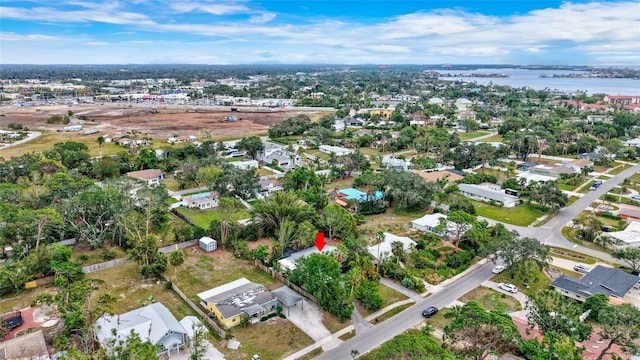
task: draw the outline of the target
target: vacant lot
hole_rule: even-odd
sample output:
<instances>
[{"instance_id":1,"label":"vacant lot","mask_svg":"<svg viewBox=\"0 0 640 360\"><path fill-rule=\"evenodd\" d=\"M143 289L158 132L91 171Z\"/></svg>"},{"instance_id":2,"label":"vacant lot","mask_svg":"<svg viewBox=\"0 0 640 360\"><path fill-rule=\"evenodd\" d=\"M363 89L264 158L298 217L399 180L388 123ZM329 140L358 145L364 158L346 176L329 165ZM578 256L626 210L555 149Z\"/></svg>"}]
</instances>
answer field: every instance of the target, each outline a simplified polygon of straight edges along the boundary
<instances>
[{"instance_id":1,"label":"vacant lot","mask_svg":"<svg viewBox=\"0 0 640 360\"><path fill-rule=\"evenodd\" d=\"M210 210L205 210L193 209L182 207L178 207L176 211L188 218L200 227L207 230L213 220L220 220L222 217L222 212L216 209ZM230 215L227 220L234 222L240 220L250 218L249 210L239 205Z\"/></svg>"},{"instance_id":2,"label":"vacant lot","mask_svg":"<svg viewBox=\"0 0 640 360\"><path fill-rule=\"evenodd\" d=\"M527 226L534 222L538 218L547 212L540 206L533 204L522 204L512 208L504 208L477 201L472 201L473 204L476 210L477 215L491 219L514 225Z\"/></svg>"},{"instance_id":3,"label":"vacant lot","mask_svg":"<svg viewBox=\"0 0 640 360\"><path fill-rule=\"evenodd\" d=\"M278 317L274 317L264 322L260 322L246 327L239 326L235 327L229 331L230 335L241 343L240 348L236 351L227 349L225 340L217 341L216 347L225 353L226 359L233 360L249 359L255 354L259 355L261 360L276 360L284 358L286 356L314 343L312 339L296 326L287 320Z\"/></svg>"},{"instance_id":4,"label":"vacant lot","mask_svg":"<svg viewBox=\"0 0 640 360\"><path fill-rule=\"evenodd\" d=\"M247 261L235 258L230 252L222 249L207 253L197 247L185 248L185 263L177 268L177 279L173 271L169 270L167 274L172 281L191 299L196 300L196 295L201 292L227 283L243 277L251 281L264 285L267 289L271 290L283 285L276 281L266 273L256 268Z\"/></svg>"},{"instance_id":5,"label":"vacant lot","mask_svg":"<svg viewBox=\"0 0 640 360\"><path fill-rule=\"evenodd\" d=\"M461 297L459 301L467 303L471 301L475 301L481 305L481 307L489 311L495 310L509 313L516 311L521 310L521 305L518 300L512 297L491 289L483 287L477 287Z\"/></svg>"}]
</instances>

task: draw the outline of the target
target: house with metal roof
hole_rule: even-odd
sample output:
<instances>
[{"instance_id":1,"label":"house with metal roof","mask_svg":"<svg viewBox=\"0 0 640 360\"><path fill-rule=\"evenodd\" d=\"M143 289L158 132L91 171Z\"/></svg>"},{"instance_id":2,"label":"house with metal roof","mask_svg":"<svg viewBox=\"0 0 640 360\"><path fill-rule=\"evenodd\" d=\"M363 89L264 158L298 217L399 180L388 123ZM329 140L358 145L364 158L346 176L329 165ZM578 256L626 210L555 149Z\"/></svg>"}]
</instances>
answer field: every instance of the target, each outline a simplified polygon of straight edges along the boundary
<instances>
[{"instance_id":1,"label":"house with metal roof","mask_svg":"<svg viewBox=\"0 0 640 360\"><path fill-rule=\"evenodd\" d=\"M493 186L483 186L472 184L458 184L458 189L460 193L467 197L472 199L486 202L490 202L492 201L506 208L514 207L520 203L520 199L516 196L508 194L497 185Z\"/></svg>"},{"instance_id":2,"label":"house with metal roof","mask_svg":"<svg viewBox=\"0 0 640 360\"><path fill-rule=\"evenodd\" d=\"M614 243L617 248L636 247L640 247L640 221L631 221L625 229L621 231L610 232L605 235L614 240Z\"/></svg>"},{"instance_id":3,"label":"house with metal roof","mask_svg":"<svg viewBox=\"0 0 640 360\"><path fill-rule=\"evenodd\" d=\"M251 322L256 322L262 317L270 314L276 311L278 300L263 285L251 282L245 278L241 278L234 281L200 293L196 295L200 300L202 305L212 313L227 329L242 323L244 318Z\"/></svg>"},{"instance_id":4,"label":"house with metal roof","mask_svg":"<svg viewBox=\"0 0 640 360\"><path fill-rule=\"evenodd\" d=\"M372 256L377 261L382 261L387 258L393 256L392 249L392 243L397 242L402 243L403 249L407 253L411 252L416 243L415 241L408 237L398 236L390 233L384 232L384 240L379 244L367 247L367 250Z\"/></svg>"},{"instance_id":5,"label":"house with metal roof","mask_svg":"<svg viewBox=\"0 0 640 360\"><path fill-rule=\"evenodd\" d=\"M632 288L638 284L640 277L632 275L618 269L598 265L592 270L581 278L577 279L566 275L563 275L553 281L550 285L557 291L566 296L582 302L590 296L599 293L618 299L623 299Z\"/></svg>"},{"instance_id":6,"label":"house with metal roof","mask_svg":"<svg viewBox=\"0 0 640 360\"><path fill-rule=\"evenodd\" d=\"M102 348L110 348L114 343L125 342L132 332L137 334L143 342L150 342L151 344L160 346L158 354L170 354L173 349L177 351L186 344L186 331L174 316L162 303L157 302L119 315L103 314L94 325L95 335Z\"/></svg>"}]
</instances>

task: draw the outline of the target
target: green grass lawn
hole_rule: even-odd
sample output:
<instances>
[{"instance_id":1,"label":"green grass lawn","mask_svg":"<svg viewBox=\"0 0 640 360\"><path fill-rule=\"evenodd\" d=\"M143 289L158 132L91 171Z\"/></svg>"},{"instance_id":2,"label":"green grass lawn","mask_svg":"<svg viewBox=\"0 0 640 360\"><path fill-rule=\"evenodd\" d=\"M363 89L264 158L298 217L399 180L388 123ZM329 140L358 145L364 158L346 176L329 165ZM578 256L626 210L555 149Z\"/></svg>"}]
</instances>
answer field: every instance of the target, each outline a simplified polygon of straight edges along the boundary
<instances>
[{"instance_id":1,"label":"green grass lawn","mask_svg":"<svg viewBox=\"0 0 640 360\"><path fill-rule=\"evenodd\" d=\"M211 221L216 220L220 220L222 216L222 212L216 209L210 210L205 210L191 209L183 207L176 208L176 210L183 215L190 219L194 222L199 226L205 229L209 228ZM236 221L244 219L250 218L249 211L245 208L240 206L229 216L228 220L232 221Z\"/></svg>"},{"instance_id":2,"label":"green grass lawn","mask_svg":"<svg viewBox=\"0 0 640 360\"><path fill-rule=\"evenodd\" d=\"M475 301L480 304L482 308L488 311L496 310L508 313L521 310L522 307L519 301L512 297L491 289L483 287L477 287L458 299L459 301L467 303L471 301Z\"/></svg>"},{"instance_id":3,"label":"green grass lawn","mask_svg":"<svg viewBox=\"0 0 640 360\"><path fill-rule=\"evenodd\" d=\"M414 305L414 303L409 303L407 304L401 305L390 310L382 314L372 321L374 325L382 322L400 313L410 307Z\"/></svg>"},{"instance_id":4,"label":"green grass lawn","mask_svg":"<svg viewBox=\"0 0 640 360\"><path fill-rule=\"evenodd\" d=\"M616 167L615 167L608 172L607 174L616 175L631 167L631 165L625 164L616 163Z\"/></svg>"},{"instance_id":5,"label":"green grass lawn","mask_svg":"<svg viewBox=\"0 0 640 360\"><path fill-rule=\"evenodd\" d=\"M265 176L272 175L275 173L267 169L261 167L255 171L258 176Z\"/></svg>"},{"instance_id":6,"label":"green grass lawn","mask_svg":"<svg viewBox=\"0 0 640 360\"><path fill-rule=\"evenodd\" d=\"M490 137L479 140L479 142L503 142L504 139L502 135L497 134Z\"/></svg>"},{"instance_id":7,"label":"green grass lawn","mask_svg":"<svg viewBox=\"0 0 640 360\"><path fill-rule=\"evenodd\" d=\"M541 271L537 269L533 269L528 272L526 279L518 274L512 279L508 270L506 270L496 276L491 280L497 283L501 283L501 282L514 284L518 287L518 291L527 295L531 295L537 293L538 291L550 288L551 279ZM528 284L530 288L525 288L524 283Z\"/></svg>"},{"instance_id":8,"label":"green grass lawn","mask_svg":"<svg viewBox=\"0 0 640 360\"><path fill-rule=\"evenodd\" d=\"M512 208L507 208L491 205L487 203L471 200L476 210L477 215L491 219L514 225L527 226L534 222L538 218L545 214L547 212L543 208L538 205L532 204L522 204Z\"/></svg>"},{"instance_id":9,"label":"green grass lawn","mask_svg":"<svg viewBox=\"0 0 640 360\"><path fill-rule=\"evenodd\" d=\"M487 131L475 131L473 132L458 132L458 136L462 141L466 141L483 136L491 133Z\"/></svg>"},{"instance_id":10,"label":"green grass lawn","mask_svg":"<svg viewBox=\"0 0 640 360\"><path fill-rule=\"evenodd\" d=\"M563 227L562 232L563 236L568 240L578 245L582 246L596 250L601 251L608 253L613 252L611 250L590 242L580 240L575 237L576 233L577 233L577 229L572 229L569 227Z\"/></svg>"},{"instance_id":11,"label":"green grass lawn","mask_svg":"<svg viewBox=\"0 0 640 360\"><path fill-rule=\"evenodd\" d=\"M378 149L376 149L369 147L361 147L363 148L359 148L359 150L362 154L370 156L382 156L387 154L391 154L391 151L388 151L382 152Z\"/></svg>"},{"instance_id":12,"label":"green grass lawn","mask_svg":"<svg viewBox=\"0 0 640 360\"><path fill-rule=\"evenodd\" d=\"M383 300L383 302L380 308L381 309L394 303L408 299L407 296L389 287L379 283L379 292ZM367 310L357 302L359 313L364 317L376 312L374 311Z\"/></svg>"}]
</instances>

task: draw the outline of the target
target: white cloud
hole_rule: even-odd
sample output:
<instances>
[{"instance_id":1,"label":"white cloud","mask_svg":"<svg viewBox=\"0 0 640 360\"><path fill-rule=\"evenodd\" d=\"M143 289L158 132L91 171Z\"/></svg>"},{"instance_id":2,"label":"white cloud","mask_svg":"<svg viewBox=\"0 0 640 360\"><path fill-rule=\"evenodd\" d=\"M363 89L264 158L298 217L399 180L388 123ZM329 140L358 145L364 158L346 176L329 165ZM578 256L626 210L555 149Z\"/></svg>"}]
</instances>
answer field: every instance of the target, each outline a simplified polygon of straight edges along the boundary
<instances>
[{"instance_id":1,"label":"white cloud","mask_svg":"<svg viewBox=\"0 0 640 360\"><path fill-rule=\"evenodd\" d=\"M137 59L162 59L167 56L192 62L200 60L208 62L242 63L264 60L261 54L268 52L270 60L286 63L299 62L364 63L378 62L391 63L484 62L521 62L529 57L556 59L575 53L576 58L599 62L618 59L626 64L634 58L639 62L640 14L638 1L612 2L594 2L583 4L565 3L558 7L541 9L522 14L500 17L447 9L417 12L364 22L349 21L345 16L337 20L322 18L307 18L300 23L286 22L287 16L251 8L245 1L165 1L166 7L150 6L142 13L141 7L129 7L121 2L95 3L86 1L74 1L72 9L57 7L53 1L33 8L0 7L0 17L27 21L54 22L67 26L73 22L80 33L85 23L97 22L121 25L122 32L112 32L102 38L98 35L78 35L77 44L110 42L108 57L125 57L129 54ZM0 41L11 41L23 35L7 32L0 35ZM170 47L156 39L159 32L163 38L176 40ZM238 15L246 20L231 19L223 15ZM201 45L211 38L210 47ZM135 41L125 36L135 33ZM72 36L59 32L64 38ZM73 41L64 45L73 47ZM194 18L191 13L200 13Z\"/></svg>"},{"instance_id":2,"label":"white cloud","mask_svg":"<svg viewBox=\"0 0 640 360\"><path fill-rule=\"evenodd\" d=\"M96 41L92 41L84 43L89 46L108 46L109 44L108 42Z\"/></svg>"},{"instance_id":3,"label":"white cloud","mask_svg":"<svg viewBox=\"0 0 640 360\"><path fill-rule=\"evenodd\" d=\"M261 24L269 22L276 18L277 15L274 13L269 12L258 15L254 15L249 18L249 22L253 24Z\"/></svg>"},{"instance_id":4,"label":"white cloud","mask_svg":"<svg viewBox=\"0 0 640 360\"><path fill-rule=\"evenodd\" d=\"M58 37L48 35L40 34L28 34L6 33L0 33L0 41L22 41L45 40L53 40Z\"/></svg>"}]
</instances>

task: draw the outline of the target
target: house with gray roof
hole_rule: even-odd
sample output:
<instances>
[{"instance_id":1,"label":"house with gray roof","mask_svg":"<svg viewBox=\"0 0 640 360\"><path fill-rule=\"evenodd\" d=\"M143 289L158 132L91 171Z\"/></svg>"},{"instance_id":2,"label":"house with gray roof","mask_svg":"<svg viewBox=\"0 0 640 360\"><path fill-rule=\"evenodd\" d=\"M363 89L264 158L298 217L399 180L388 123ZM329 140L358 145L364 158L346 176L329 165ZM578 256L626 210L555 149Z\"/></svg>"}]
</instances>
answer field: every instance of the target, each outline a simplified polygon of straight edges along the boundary
<instances>
[{"instance_id":1,"label":"house with gray roof","mask_svg":"<svg viewBox=\"0 0 640 360\"><path fill-rule=\"evenodd\" d=\"M581 278L577 279L566 275L562 275L550 284L555 290L566 296L582 302L590 296L599 293L618 299L623 299L632 288L637 285L640 279L638 276L632 275L618 269L598 265L592 270Z\"/></svg>"},{"instance_id":2,"label":"house with gray roof","mask_svg":"<svg viewBox=\"0 0 640 360\"><path fill-rule=\"evenodd\" d=\"M131 334L133 332L137 334L143 342L149 342L160 347L158 354L170 354L172 350L178 350L186 344L186 331L173 315L162 303L157 302L119 315L103 314L94 325L95 335L102 348L110 348L114 343L125 342Z\"/></svg>"},{"instance_id":3,"label":"house with gray roof","mask_svg":"<svg viewBox=\"0 0 640 360\"><path fill-rule=\"evenodd\" d=\"M506 208L514 207L520 203L520 199L516 196L507 194L506 192L497 185L494 184L483 186L472 184L459 184L458 187L459 192L465 196L472 199L487 202L494 202L501 205Z\"/></svg>"},{"instance_id":4,"label":"house with gray roof","mask_svg":"<svg viewBox=\"0 0 640 360\"><path fill-rule=\"evenodd\" d=\"M243 318L251 322L257 321L262 317L270 314L276 311L277 304L277 300L263 285L251 282L245 278L241 278L234 281L200 293L196 295L200 300L202 305L212 313L227 329L242 323Z\"/></svg>"}]
</instances>

